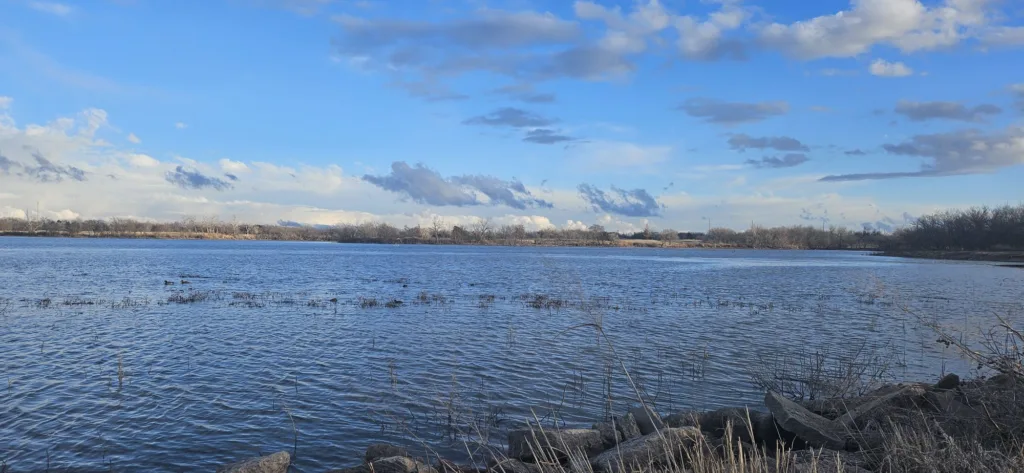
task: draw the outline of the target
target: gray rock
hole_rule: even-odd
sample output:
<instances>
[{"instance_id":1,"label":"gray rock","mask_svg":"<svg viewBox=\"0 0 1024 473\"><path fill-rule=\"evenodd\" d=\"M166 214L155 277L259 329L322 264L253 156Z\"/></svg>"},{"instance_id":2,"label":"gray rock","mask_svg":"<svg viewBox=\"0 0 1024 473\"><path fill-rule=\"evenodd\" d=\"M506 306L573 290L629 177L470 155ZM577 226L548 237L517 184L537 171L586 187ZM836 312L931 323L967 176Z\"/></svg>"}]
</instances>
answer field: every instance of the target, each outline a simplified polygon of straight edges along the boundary
<instances>
[{"instance_id":1,"label":"gray rock","mask_svg":"<svg viewBox=\"0 0 1024 473\"><path fill-rule=\"evenodd\" d=\"M865 468L866 458L860 454L842 451L822 450L800 450L789 453L793 467L789 471L796 473L868 473Z\"/></svg>"},{"instance_id":2,"label":"gray rock","mask_svg":"<svg viewBox=\"0 0 1024 473\"><path fill-rule=\"evenodd\" d=\"M617 429L621 435L623 441L629 440L640 437L641 435L637 421L631 413L627 413L626 415L619 418L615 418L614 420Z\"/></svg>"},{"instance_id":3,"label":"gray rock","mask_svg":"<svg viewBox=\"0 0 1024 473\"><path fill-rule=\"evenodd\" d=\"M534 429L536 430L518 430L508 433L508 457L526 461L556 461L560 463L581 451L588 458L603 451L605 447L601 431L590 429L546 430Z\"/></svg>"},{"instance_id":4,"label":"gray rock","mask_svg":"<svg viewBox=\"0 0 1024 473\"><path fill-rule=\"evenodd\" d=\"M221 467L216 470L217 473L286 473L290 464L290 456L288 452L282 451L271 455L249 459Z\"/></svg>"},{"instance_id":5,"label":"gray rock","mask_svg":"<svg viewBox=\"0 0 1024 473\"><path fill-rule=\"evenodd\" d=\"M346 468L330 470L326 473L372 473L369 465L365 464L355 466Z\"/></svg>"},{"instance_id":6,"label":"gray rock","mask_svg":"<svg viewBox=\"0 0 1024 473\"><path fill-rule=\"evenodd\" d=\"M642 406L629 409L629 413L634 418L636 422L641 435L647 435L664 428L664 424L656 412Z\"/></svg>"},{"instance_id":7,"label":"gray rock","mask_svg":"<svg viewBox=\"0 0 1024 473\"><path fill-rule=\"evenodd\" d=\"M371 445L366 449L364 460L368 463L371 463L378 459L390 457L408 457L408 451L404 448L389 444L380 443Z\"/></svg>"},{"instance_id":8,"label":"gray rock","mask_svg":"<svg viewBox=\"0 0 1024 473\"><path fill-rule=\"evenodd\" d=\"M700 414L696 412L689 412L676 413L663 417L663 421L666 426L676 428L697 426L699 422Z\"/></svg>"},{"instance_id":9,"label":"gray rock","mask_svg":"<svg viewBox=\"0 0 1024 473\"><path fill-rule=\"evenodd\" d=\"M622 439L621 434L616 430L615 425L611 422L594 423L592 428L600 433L602 438L603 448L606 449L613 447L619 443Z\"/></svg>"},{"instance_id":10,"label":"gray rock","mask_svg":"<svg viewBox=\"0 0 1024 473\"><path fill-rule=\"evenodd\" d=\"M895 389L889 389L878 396L874 396L866 402L860 403L835 421L846 430L855 431L867 421L887 418L894 410L915 408L928 405L925 398L927 390L924 385L916 384L897 385Z\"/></svg>"},{"instance_id":11,"label":"gray rock","mask_svg":"<svg viewBox=\"0 0 1024 473\"><path fill-rule=\"evenodd\" d=\"M681 463L685 450L692 448L702 434L698 429L691 427L684 428L666 428L660 431L619 444L616 448L610 449L591 459L591 465L596 473L620 473L624 471L647 470L651 466L661 466L670 465L674 462Z\"/></svg>"},{"instance_id":12,"label":"gray rock","mask_svg":"<svg viewBox=\"0 0 1024 473\"><path fill-rule=\"evenodd\" d=\"M934 389L941 390L950 390L955 389L959 386L960 382L959 376L953 373L951 373L946 375L937 382L933 387Z\"/></svg>"},{"instance_id":13,"label":"gray rock","mask_svg":"<svg viewBox=\"0 0 1024 473\"><path fill-rule=\"evenodd\" d=\"M374 473L437 473L437 470L423 463L407 457L397 456L379 459L369 464L370 470Z\"/></svg>"},{"instance_id":14,"label":"gray rock","mask_svg":"<svg viewBox=\"0 0 1024 473\"><path fill-rule=\"evenodd\" d=\"M774 417L775 421L782 429L795 435L809 445L818 448L828 448L834 450L843 450L846 446L844 431L841 426L818 415L774 392L767 392L765 399L765 403Z\"/></svg>"},{"instance_id":15,"label":"gray rock","mask_svg":"<svg viewBox=\"0 0 1024 473\"><path fill-rule=\"evenodd\" d=\"M538 465L531 463L525 463L517 459L513 459L509 458L498 461L488 469L489 472L494 473L540 473L541 469Z\"/></svg>"}]
</instances>

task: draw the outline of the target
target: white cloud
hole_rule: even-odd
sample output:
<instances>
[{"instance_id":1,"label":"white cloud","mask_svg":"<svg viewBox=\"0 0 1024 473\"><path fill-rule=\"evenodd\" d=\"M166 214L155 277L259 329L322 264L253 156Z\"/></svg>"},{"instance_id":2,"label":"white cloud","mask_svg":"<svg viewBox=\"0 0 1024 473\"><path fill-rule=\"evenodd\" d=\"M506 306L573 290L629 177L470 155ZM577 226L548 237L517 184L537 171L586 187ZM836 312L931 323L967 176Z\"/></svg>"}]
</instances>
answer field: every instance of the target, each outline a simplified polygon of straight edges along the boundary
<instances>
[{"instance_id":1,"label":"white cloud","mask_svg":"<svg viewBox=\"0 0 1024 473\"><path fill-rule=\"evenodd\" d=\"M132 143L137 144L141 143L141 141L134 133L130 133L127 138L128 141Z\"/></svg>"},{"instance_id":2,"label":"white cloud","mask_svg":"<svg viewBox=\"0 0 1024 473\"><path fill-rule=\"evenodd\" d=\"M35 10L54 15L61 16L69 15L73 10L71 6L61 3L41 1L31 1L27 4Z\"/></svg>"},{"instance_id":3,"label":"white cloud","mask_svg":"<svg viewBox=\"0 0 1024 473\"><path fill-rule=\"evenodd\" d=\"M45 124L14 125L0 120L0 149L20 169L26 166L42 167L35 157L36 153L49 162L46 174L0 173L0 215L23 215L23 209L41 208L42 214L56 218L94 218L127 217L167 221L188 216L212 216L252 223L273 223L281 219L314 224L356 223L382 221L399 226L427 225L438 215L449 224L470 224L480 218L490 218L496 225L521 224L532 230L553 227L552 222L600 223L610 230L627 231L643 230L645 218L616 216L596 211L571 184L543 188L530 187L528 191L553 204L554 208L518 210L488 206L435 208L403 200L333 166L230 161L204 162L183 158L162 160L98 141L94 131L106 125L107 113L94 109L68 117L59 117ZM737 175L725 175L719 187L703 195L681 192L657 196L657 201L665 205L662 217L650 218L652 227L697 230L707 227L701 216L712 216L716 225L745 228L751 220L768 225L802 223L801 210L823 202L831 214L846 213L850 221L833 223L855 226L868 219L860 214L879 207L868 197L851 197L835 194L836 183L817 183L817 175L805 185L787 185L768 190L742 181ZM190 173L211 179L221 177L226 169L249 169L232 186L219 191L207 186L182 188L166 180L169 172L173 174L180 165ZM620 146L626 163L660 163L656 147ZM885 211L892 215L925 213L934 209L891 201ZM707 165L706 170L740 170L742 165ZM1010 145L990 140L993 147ZM1019 146L1002 154L1017 153ZM628 158L635 149L645 150ZM923 155L928 149L914 151Z\"/></svg>"},{"instance_id":4,"label":"white cloud","mask_svg":"<svg viewBox=\"0 0 1024 473\"><path fill-rule=\"evenodd\" d=\"M882 77L891 77L895 78L900 77L906 77L913 74L913 69L912 69L901 62L889 62L882 59L876 59L869 67L869 71L872 75Z\"/></svg>"},{"instance_id":5,"label":"white cloud","mask_svg":"<svg viewBox=\"0 0 1024 473\"><path fill-rule=\"evenodd\" d=\"M908 53L952 46L970 36L971 29L985 26L984 0L947 0L941 5L928 7L917 0L851 0L851 9L833 14L787 24L773 23L761 29L760 38L764 44L775 47L792 56L803 59L814 59L828 57L853 57L867 52L876 45L889 45Z\"/></svg>"},{"instance_id":6,"label":"white cloud","mask_svg":"<svg viewBox=\"0 0 1024 473\"><path fill-rule=\"evenodd\" d=\"M128 163L133 167L144 168L150 168L159 166L160 162L154 158L145 154L130 154L127 158Z\"/></svg>"},{"instance_id":7,"label":"white cloud","mask_svg":"<svg viewBox=\"0 0 1024 473\"><path fill-rule=\"evenodd\" d=\"M13 101L13 98L12 98L8 96L0 96L0 110L3 110L8 109Z\"/></svg>"},{"instance_id":8,"label":"white cloud","mask_svg":"<svg viewBox=\"0 0 1024 473\"><path fill-rule=\"evenodd\" d=\"M181 130L179 129L184 129L188 127L188 126L186 123L182 122L176 122L175 124L175 128Z\"/></svg>"},{"instance_id":9,"label":"white cloud","mask_svg":"<svg viewBox=\"0 0 1024 473\"><path fill-rule=\"evenodd\" d=\"M249 172L249 168L244 162L229 160L231 159L222 159L218 162L222 171L235 174Z\"/></svg>"}]
</instances>

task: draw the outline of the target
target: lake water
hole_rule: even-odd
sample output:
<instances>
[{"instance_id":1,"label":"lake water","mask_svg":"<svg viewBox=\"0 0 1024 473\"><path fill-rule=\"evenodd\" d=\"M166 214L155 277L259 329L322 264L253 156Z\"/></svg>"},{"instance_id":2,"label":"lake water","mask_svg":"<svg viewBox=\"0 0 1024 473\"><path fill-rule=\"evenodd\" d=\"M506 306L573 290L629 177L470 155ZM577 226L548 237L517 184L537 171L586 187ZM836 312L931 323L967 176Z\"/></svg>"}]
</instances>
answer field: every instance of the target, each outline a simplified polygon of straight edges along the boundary
<instances>
[{"instance_id":1,"label":"lake water","mask_svg":"<svg viewBox=\"0 0 1024 473\"><path fill-rule=\"evenodd\" d=\"M622 371L628 369L639 387L661 412L761 404L762 395L749 376L787 355L869 353L887 361L885 375L897 379L933 379L945 370L968 374L969 368L915 320L923 316L971 332L991 325L995 313L1019 322L1024 312L1024 270L981 264L894 259L849 252L387 246L265 242L95 240L0 238L0 458L13 471L160 471L211 470L220 464L261 453L295 449L297 471L319 471L356 464L367 444L382 441L428 445L444 455L466 458L468 445L501 443L503 430L534 415L550 425L585 425L627 408L636 398Z\"/></svg>"}]
</instances>

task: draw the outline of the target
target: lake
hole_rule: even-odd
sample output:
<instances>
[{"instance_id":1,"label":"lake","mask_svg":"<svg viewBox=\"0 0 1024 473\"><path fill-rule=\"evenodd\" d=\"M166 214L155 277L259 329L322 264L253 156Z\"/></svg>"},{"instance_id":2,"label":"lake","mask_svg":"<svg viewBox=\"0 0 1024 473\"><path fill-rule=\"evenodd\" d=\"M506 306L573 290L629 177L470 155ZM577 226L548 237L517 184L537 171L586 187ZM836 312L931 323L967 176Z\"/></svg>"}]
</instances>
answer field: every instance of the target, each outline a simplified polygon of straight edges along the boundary
<instances>
[{"instance_id":1,"label":"lake","mask_svg":"<svg viewBox=\"0 0 1024 473\"><path fill-rule=\"evenodd\" d=\"M110 240L0 238L0 458L14 471L175 471L203 469L262 453L295 449L297 471L320 471L357 464L370 442L421 443L460 460L480 444L501 445L504 431L535 415L547 425L588 425L610 414L621 414L636 398L624 370L660 412L749 405L760 409L763 395L751 375L779 370L783 361L808 360L808 354L885 362L878 375L887 379L931 380L948 371L970 376L970 368L919 322L933 319L974 336L999 314L1019 323L1024 315L1024 270L986 264L884 258L856 252L398 246L279 242Z\"/></svg>"}]
</instances>

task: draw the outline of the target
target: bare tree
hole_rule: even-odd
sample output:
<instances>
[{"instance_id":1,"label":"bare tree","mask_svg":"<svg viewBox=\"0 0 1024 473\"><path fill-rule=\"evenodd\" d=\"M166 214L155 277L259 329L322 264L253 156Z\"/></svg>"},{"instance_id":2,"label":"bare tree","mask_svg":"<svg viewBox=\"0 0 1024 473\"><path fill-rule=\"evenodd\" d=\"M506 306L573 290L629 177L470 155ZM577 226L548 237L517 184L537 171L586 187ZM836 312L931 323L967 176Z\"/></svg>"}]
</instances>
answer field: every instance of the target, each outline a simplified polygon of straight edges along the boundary
<instances>
[{"instance_id":1,"label":"bare tree","mask_svg":"<svg viewBox=\"0 0 1024 473\"><path fill-rule=\"evenodd\" d=\"M441 237L446 228L446 223L445 225L444 219L439 216L433 216L430 228L431 234L435 241L435 243L439 243Z\"/></svg>"},{"instance_id":2,"label":"bare tree","mask_svg":"<svg viewBox=\"0 0 1024 473\"><path fill-rule=\"evenodd\" d=\"M488 239L493 229L493 226L490 218L480 218L472 225L472 232L477 240L482 242Z\"/></svg>"}]
</instances>

